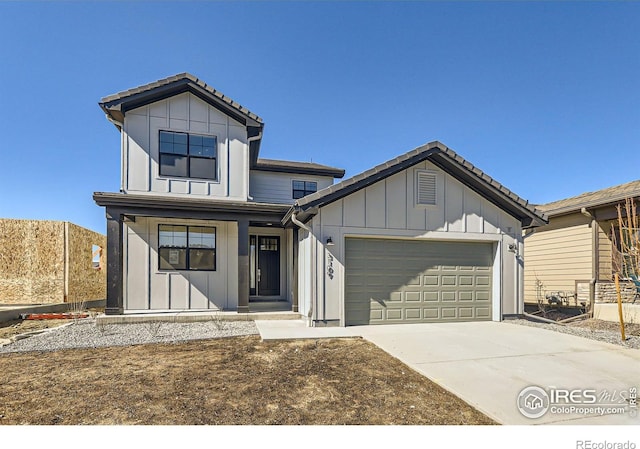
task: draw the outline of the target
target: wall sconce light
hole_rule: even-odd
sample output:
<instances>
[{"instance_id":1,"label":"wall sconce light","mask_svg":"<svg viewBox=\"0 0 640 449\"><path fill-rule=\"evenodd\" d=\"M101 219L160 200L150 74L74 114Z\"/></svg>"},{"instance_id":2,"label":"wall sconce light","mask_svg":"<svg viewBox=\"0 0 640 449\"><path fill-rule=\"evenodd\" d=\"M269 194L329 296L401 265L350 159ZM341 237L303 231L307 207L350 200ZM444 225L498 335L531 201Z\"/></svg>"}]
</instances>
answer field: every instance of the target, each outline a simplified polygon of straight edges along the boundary
<instances>
[{"instance_id":1,"label":"wall sconce light","mask_svg":"<svg viewBox=\"0 0 640 449\"><path fill-rule=\"evenodd\" d=\"M508 250L513 253L516 253L517 251L517 245L515 244L509 244L508 246Z\"/></svg>"},{"instance_id":2,"label":"wall sconce light","mask_svg":"<svg viewBox=\"0 0 640 449\"><path fill-rule=\"evenodd\" d=\"M326 246L333 246L335 245L332 240L332 237L327 237L326 242Z\"/></svg>"}]
</instances>

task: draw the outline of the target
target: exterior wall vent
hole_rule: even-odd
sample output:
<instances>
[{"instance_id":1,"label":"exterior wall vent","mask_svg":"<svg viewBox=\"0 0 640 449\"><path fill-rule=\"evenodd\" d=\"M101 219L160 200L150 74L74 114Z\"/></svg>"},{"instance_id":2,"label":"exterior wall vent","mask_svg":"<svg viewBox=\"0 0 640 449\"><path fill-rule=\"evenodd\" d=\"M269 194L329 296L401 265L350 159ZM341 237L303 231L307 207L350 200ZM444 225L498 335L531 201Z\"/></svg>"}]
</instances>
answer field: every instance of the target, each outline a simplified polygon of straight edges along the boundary
<instances>
[{"instance_id":1,"label":"exterior wall vent","mask_svg":"<svg viewBox=\"0 0 640 449\"><path fill-rule=\"evenodd\" d=\"M435 173L424 171L417 171L417 204L424 205L436 205L436 194L437 176Z\"/></svg>"}]
</instances>

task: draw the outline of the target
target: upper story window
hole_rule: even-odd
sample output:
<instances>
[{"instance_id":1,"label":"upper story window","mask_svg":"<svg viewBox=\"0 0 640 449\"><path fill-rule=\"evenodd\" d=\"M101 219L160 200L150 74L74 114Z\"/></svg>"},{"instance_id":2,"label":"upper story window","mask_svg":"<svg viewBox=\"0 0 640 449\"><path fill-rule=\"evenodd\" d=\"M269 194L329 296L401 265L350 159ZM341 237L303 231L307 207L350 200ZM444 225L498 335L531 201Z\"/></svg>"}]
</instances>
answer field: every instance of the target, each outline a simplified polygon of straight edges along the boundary
<instances>
[{"instance_id":1,"label":"upper story window","mask_svg":"<svg viewBox=\"0 0 640 449\"><path fill-rule=\"evenodd\" d=\"M160 175L167 176L184 177L217 180L217 138L213 136L198 135L179 132L160 131Z\"/></svg>"},{"instance_id":2,"label":"upper story window","mask_svg":"<svg viewBox=\"0 0 640 449\"><path fill-rule=\"evenodd\" d=\"M292 184L293 188L293 199L298 199L310 194L317 192L317 182L309 181L300 181L294 180Z\"/></svg>"}]
</instances>

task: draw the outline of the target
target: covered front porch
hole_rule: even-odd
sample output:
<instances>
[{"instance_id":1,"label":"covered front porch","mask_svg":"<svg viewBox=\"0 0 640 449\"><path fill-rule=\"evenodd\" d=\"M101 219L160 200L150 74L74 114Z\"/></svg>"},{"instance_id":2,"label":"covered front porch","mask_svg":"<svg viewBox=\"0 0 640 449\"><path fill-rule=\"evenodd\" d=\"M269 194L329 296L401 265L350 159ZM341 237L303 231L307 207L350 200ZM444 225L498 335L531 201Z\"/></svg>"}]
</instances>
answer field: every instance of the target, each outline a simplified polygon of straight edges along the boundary
<instances>
[{"instance_id":1,"label":"covered front porch","mask_svg":"<svg viewBox=\"0 0 640 449\"><path fill-rule=\"evenodd\" d=\"M106 208L107 226L107 288L106 315L144 319L178 319L193 320L199 315L198 321L212 314L218 319L270 319L256 318L255 314L280 314L289 312L298 318L296 254L294 249L295 231L282 229L281 220L288 209L287 205L246 202L217 201L201 198L182 198L110 193L95 193L94 198L98 204ZM196 253L208 253L211 260L210 266L195 261ZM197 245L189 242L193 240L199 239ZM171 241L170 246L166 243L168 237Z\"/></svg>"}]
</instances>

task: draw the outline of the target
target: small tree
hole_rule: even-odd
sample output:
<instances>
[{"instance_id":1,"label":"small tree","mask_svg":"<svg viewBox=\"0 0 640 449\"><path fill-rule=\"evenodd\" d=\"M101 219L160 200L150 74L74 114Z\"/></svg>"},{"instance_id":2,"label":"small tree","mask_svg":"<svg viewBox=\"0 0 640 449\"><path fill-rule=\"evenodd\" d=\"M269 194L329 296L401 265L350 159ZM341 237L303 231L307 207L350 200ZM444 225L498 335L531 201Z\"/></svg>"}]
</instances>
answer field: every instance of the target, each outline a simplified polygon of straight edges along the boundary
<instances>
[{"instance_id":1,"label":"small tree","mask_svg":"<svg viewBox=\"0 0 640 449\"><path fill-rule=\"evenodd\" d=\"M636 283L640 272L640 245L639 222L635 200L631 198L627 198L624 203L617 206L617 228L612 233L614 249L618 251L613 259L613 269L616 288L621 335L622 340L626 341L622 301L619 283L619 277L630 278Z\"/></svg>"},{"instance_id":2,"label":"small tree","mask_svg":"<svg viewBox=\"0 0 640 449\"><path fill-rule=\"evenodd\" d=\"M612 233L613 261L613 271L624 278L634 277L637 279L640 274L640 230L636 204L632 198L627 198L624 203L617 206L617 213L618 217L617 222Z\"/></svg>"}]
</instances>

